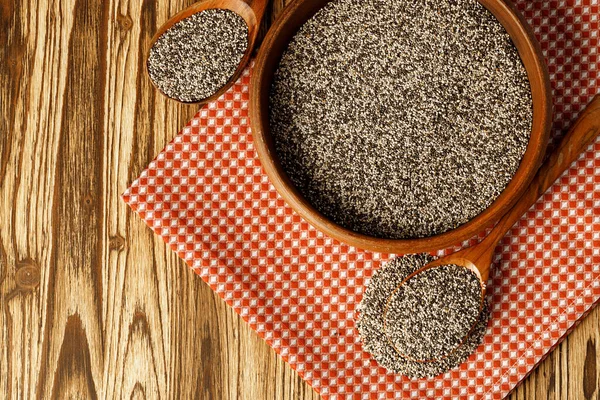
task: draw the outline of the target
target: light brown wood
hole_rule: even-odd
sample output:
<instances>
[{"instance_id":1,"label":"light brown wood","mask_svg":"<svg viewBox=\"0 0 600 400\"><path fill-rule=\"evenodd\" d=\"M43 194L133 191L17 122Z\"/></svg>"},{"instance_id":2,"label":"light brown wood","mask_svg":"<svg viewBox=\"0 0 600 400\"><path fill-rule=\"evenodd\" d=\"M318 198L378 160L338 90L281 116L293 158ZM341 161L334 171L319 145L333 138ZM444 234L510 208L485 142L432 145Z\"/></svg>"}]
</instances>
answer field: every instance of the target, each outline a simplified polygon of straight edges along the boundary
<instances>
[{"instance_id":1,"label":"light brown wood","mask_svg":"<svg viewBox=\"0 0 600 400\"><path fill-rule=\"evenodd\" d=\"M293 209L317 229L343 242L362 249L392 253L430 252L451 246L471 237L491 225L513 205L523 192L533 177L544 156L552 119L551 93L548 74L540 48L531 30L518 11L511 5L503 0L481 0L482 4L488 8L506 28L519 52L527 71L533 98L533 124L530 141L521 163L514 177L501 194L487 209L470 221L445 233L425 238L407 239L403 240L379 238L354 232L331 221L312 206L293 185L279 162L270 133L268 112L271 81L284 49L299 27L329 0L297 0L283 12L270 31L261 47L257 57L251 83L250 108L253 137L261 163L277 191Z\"/></svg>"},{"instance_id":2,"label":"light brown wood","mask_svg":"<svg viewBox=\"0 0 600 400\"><path fill-rule=\"evenodd\" d=\"M249 399L317 399L317 395L273 351L122 202L119 196L199 109L170 101L155 91L145 76L145 51L156 29L177 11L192 4L191 0L121 1L24 0L0 2L0 326L0 399Z\"/></svg>"},{"instance_id":3,"label":"light brown wood","mask_svg":"<svg viewBox=\"0 0 600 400\"><path fill-rule=\"evenodd\" d=\"M151 40L146 53L146 59L148 58L150 50L160 36L175 24L192 15L210 9L224 9L233 11L242 17L248 27L248 45L244 54L235 72L223 87L212 95L200 101L190 102L185 102L178 99L170 99L183 103L192 103L198 105L205 104L218 98L232 86L237 80L247 65L252 55L260 30L263 17L267 6L268 0L203 0L195 3L174 15L162 25L156 32ZM157 91L164 94L154 83L147 75Z\"/></svg>"},{"instance_id":4,"label":"light brown wood","mask_svg":"<svg viewBox=\"0 0 600 400\"><path fill-rule=\"evenodd\" d=\"M25 0L0 2L0 149L0 399L95 398L299 400L315 400L319 397L200 279L119 199L119 195L194 114L198 107L171 102L155 92L144 74L145 50L156 28L179 10L192 4L192 0L122 1ZM597 345L600 340L600 310L595 310L512 396L510 400L597 399ZM284 3L276 0L264 23L281 10Z\"/></svg>"}]
</instances>

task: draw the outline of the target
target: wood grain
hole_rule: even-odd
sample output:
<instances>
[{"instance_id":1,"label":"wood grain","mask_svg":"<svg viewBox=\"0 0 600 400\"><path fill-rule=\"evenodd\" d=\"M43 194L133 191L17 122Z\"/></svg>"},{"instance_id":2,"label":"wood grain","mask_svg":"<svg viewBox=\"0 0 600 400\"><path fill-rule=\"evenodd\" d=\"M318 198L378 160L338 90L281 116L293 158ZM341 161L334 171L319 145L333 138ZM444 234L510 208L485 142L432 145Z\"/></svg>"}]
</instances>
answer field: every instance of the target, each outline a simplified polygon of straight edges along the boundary
<instances>
[{"instance_id":1,"label":"wood grain","mask_svg":"<svg viewBox=\"0 0 600 400\"><path fill-rule=\"evenodd\" d=\"M89 398L276 399L318 399L317 395L217 296L174 255L118 198L122 192L195 112L197 108L168 101L154 91L143 73L143 52L158 26L194 0L122 1L25 0L0 2L0 227L0 398L15 399ZM597 346L599 342L600 313L596 309L510 398L515 399L597 399ZM267 9L274 15L281 11L283 3L278 0Z\"/></svg>"}]
</instances>

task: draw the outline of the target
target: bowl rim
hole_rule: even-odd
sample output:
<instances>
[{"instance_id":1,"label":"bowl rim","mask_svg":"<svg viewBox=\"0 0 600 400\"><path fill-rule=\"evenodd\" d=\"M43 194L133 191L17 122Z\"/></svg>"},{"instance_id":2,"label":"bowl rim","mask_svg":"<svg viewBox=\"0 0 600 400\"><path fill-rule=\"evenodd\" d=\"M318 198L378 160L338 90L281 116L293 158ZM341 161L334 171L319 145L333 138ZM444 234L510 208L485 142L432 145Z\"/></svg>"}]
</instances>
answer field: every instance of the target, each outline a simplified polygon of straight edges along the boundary
<instances>
[{"instance_id":1,"label":"bowl rim","mask_svg":"<svg viewBox=\"0 0 600 400\"><path fill-rule=\"evenodd\" d=\"M276 65L289 40L282 41L282 37L291 37L305 21L330 0L295 0L286 7L269 31L262 44L255 60L250 86L250 119L253 141L260 161L272 184L288 205L313 227L343 243L365 250L396 254L431 252L457 244L476 235L497 222L521 196L535 175L544 158L552 122L552 110L551 89L549 75L540 46L525 19L511 2L504 0L479 0L504 26L516 47L526 69L532 92L533 114L531 136L524 155L515 174L502 192L486 209L469 221L446 232L423 238L394 239L374 237L349 230L330 220L313 207L297 190L280 164L270 136L268 100L273 72L267 66L276 56ZM308 3L314 10L299 22L293 20L299 11L306 13L303 8Z\"/></svg>"}]
</instances>

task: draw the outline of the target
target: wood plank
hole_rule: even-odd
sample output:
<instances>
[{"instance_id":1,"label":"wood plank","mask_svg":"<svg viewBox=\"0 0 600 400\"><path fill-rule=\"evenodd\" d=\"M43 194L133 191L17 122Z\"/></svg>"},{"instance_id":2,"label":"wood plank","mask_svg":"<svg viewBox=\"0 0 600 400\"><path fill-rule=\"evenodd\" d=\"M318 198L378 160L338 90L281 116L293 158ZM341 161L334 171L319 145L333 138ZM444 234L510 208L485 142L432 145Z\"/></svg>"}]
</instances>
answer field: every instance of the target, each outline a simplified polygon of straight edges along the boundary
<instances>
[{"instance_id":1,"label":"wood plank","mask_svg":"<svg viewBox=\"0 0 600 400\"><path fill-rule=\"evenodd\" d=\"M143 74L145 49L158 25L194 0L142 1L26 0L0 3L0 57L7 62L0 63L0 301L0 398L127 398L276 399L315 399L319 398L205 283L191 272L118 197L197 110L195 106L185 106L166 100L155 92ZM595 310L510 398L598 399L597 350L600 314ZM282 10L283 0L273 2L265 27Z\"/></svg>"}]
</instances>

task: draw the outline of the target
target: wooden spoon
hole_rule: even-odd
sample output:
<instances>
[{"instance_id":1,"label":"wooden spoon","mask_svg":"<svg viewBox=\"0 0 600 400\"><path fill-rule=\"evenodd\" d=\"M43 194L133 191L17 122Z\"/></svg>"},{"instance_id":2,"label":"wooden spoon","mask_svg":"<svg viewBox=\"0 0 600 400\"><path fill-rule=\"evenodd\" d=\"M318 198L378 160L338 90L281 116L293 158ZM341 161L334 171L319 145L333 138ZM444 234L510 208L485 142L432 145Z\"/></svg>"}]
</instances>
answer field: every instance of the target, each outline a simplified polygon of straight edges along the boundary
<instances>
[{"instance_id":1,"label":"wooden spoon","mask_svg":"<svg viewBox=\"0 0 600 400\"><path fill-rule=\"evenodd\" d=\"M179 102L184 103L204 104L218 98L222 94L234 83L235 83L250 59L264 14L268 0L204 0L195 3L178 13L172 17L160 27L152 39L146 53L147 59L153 46L161 35L163 34L175 24L188 17L199 12L211 9L226 9L234 12L243 18L248 28L248 44L246 51L239 64L235 72L225 85L212 95L202 100L191 102L186 102L168 97ZM152 79L149 79L159 92L166 96L154 83ZM149 76L147 67L146 72Z\"/></svg>"},{"instance_id":2,"label":"wooden spoon","mask_svg":"<svg viewBox=\"0 0 600 400\"><path fill-rule=\"evenodd\" d=\"M406 277L398 286L396 290L414 276L429 269L445 265L455 265L467 268L474 272L479 278L481 286L481 294L480 311L483 306L486 290L486 285L489 275L495 248L503 237L522 216L552 185L588 147L600 133L600 94L595 96L585 109L560 143L542 165L528 188L517 202L500 220L485 239L476 245L441 258L429 263ZM439 360L454 352L465 340L471 333L477 321L459 345ZM414 360L424 362L435 361L437 360Z\"/></svg>"}]
</instances>

